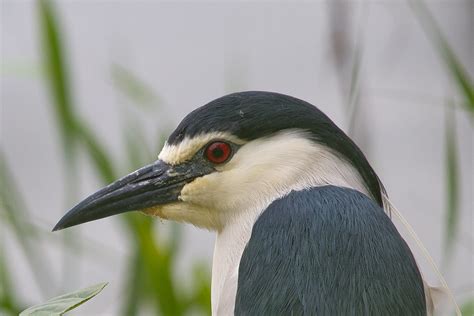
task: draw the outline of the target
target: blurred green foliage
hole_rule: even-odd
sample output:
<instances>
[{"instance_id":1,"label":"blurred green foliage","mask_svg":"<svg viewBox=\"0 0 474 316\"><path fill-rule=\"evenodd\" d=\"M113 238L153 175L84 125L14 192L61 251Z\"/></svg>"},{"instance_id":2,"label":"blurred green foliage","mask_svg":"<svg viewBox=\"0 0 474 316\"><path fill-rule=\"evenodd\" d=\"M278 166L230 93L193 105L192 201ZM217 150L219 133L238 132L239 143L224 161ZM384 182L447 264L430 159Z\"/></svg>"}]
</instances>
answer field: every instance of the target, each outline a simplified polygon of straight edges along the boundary
<instances>
[{"instance_id":1,"label":"blurred green foliage","mask_svg":"<svg viewBox=\"0 0 474 316\"><path fill-rule=\"evenodd\" d=\"M470 299L462 305L461 310L462 315L474 315L474 299Z\"/></svg>"},{"instance_id":2,"label":"blurred green foliage","mask_svg":"<svg viewBox=\"0 0 474 316\"><path fill-rule=\"evenodd\" d=\"M111 68L112 79L114 83L118 90L122 92L125 96L136 104L150 107L154 104L159 103L159 99L149 86L144 82L138 78L130 71L121 65L117 64L113 64Z\"/></svg>"},{"instance_id":3,"label":"blurred green foliage","mask_svg":"<svg viewBox=\"0 0 474 316\"><path fill-rule=\"evenodd\" d=\"M453 243L455 239L457 230L457 225L459 218L459 202L460 198L458 161L459 161L458 155L456 131L456 121L453 108L447 108L446 120L445 143L445 156L446 198L446 212L444 248L446 254L443 258L450 258Z\"/></svg>"},{"instance_id":4,"label":"blurred green foliage","mask_svg":"<svg viewBox=\"0 0 474 316\"><path fill-rule=\"evenodd\" d=\"M474 84L467 71L449 43L435 19L426 5L423 0L409 0L412 9L425 32L439 55L452 79L453 85L457 90L463 100L461 104L472 117L474 117ZM444 259L446 265L452 256L450 252L456 239L459 216L460 186L460 173L458 169L459 161L457 153L456 120L452 107L458 104L449 101L446 105L445 152L446 198L446 213L444 247L445 252Z\"/></svg>"},{"instance_id":5,"label":"blurred green foliage","mask_svg":"<svg viewBox=\"0 0 474 316\"><path fill-rule=\"evenodd\" d=\"M75 178L78 172L77 152L84 152L89 159L99 181L106 184L152 160L164 138L160 134L159 141L150 146L146 141L138 118L128 116L125 125L123 161L112 156L87 121L81 118L74 102L74 91L69 76L70 72L66 58L64 39L54 4L49 0L38 0L38 8L44 70L52 100L51 105L56 118L59 139L62 145L66 178L67 203L71 203L77 190ZM126 281L122 290L125 296L121 303L121 315L135 315L147 310L160 315L210 314L210 275L207 266L196 263L192 271L193 279L190 286L184 287L174 278L177 256L181 243L181 228L174 224L167 237L160 239L153 220L149 217L132 214L126 214L119 217L127 234L134 245L128 264ZM42 239L58 242L58 236L51 236L49 229L40 223L27 222L31 217L21 195L16 188L14 178L10 173L4 157L0 155L1 207L0 217L13 233L30 267L35 283L45 299L59 288L59 276L53 276L51 268L40 246ZM409 0L410 5L444 64L462 100L461 104L467 113L474 114L474 86L472 80L424 3L418 0ZM447 106L445 143L446 177L446 201L445 248L448 252L456 241L460 195L456 129L456 122L450 102ZM160 99L152 89L123 65L114 64L110 67L112 81L117 90L141 111L149 110L159 103ZM16 295L15 285L3 243L0 232L0 313L16 315L26 306ZM363 43L357 42L350 81L349 104L350 130L354 124L353 120L359 97L359 82ZM80 238L71 238L72 232L66 232L63 246L81 250ZM470 314L473 310L473 301L469 299L462 309L464 313ZM74 263L73 259L69 263L73 269ZM96 254L105 250L95 250Z\"/></svg>"},{"instance_id":6,"label":"blurred green foliage","mask_svg":"<svg viewBox=\"0 0 474 316\"><path fill-rule=\"evenodd\" d=\"M41 237L39 231L31 228L31 226L24 224L25 219L29 219L29 213L21 196L17 190L15 182L7 166L3 155L0 155L0 181L2 190L0 191L1 211L1 219L7 223L13 232L31 270L35 281L42 293L48 295L50 290L49 283L53 278L46 259L43 255L42 248L38 246L38 241ZM7 272L9 268L7 265L7 254L0 256L0 269L2 277L1 281L3 289L0 293L0 306L7 306L17 313L20 309L19 303L13 295L14 280L11 280L11 274Z\"/></svg>"},{"instance_id":7,"label":"blurred green foliage","mask_svg":"<svg viewBox=\"0 0 474 316\"><path fill-rule=\"evenodd\" d=\"M188 284L180 284L175 278L176 261L181 241L181 229L175 224L168 235L159 239L156 226L152 218L135 214L129 214L119 217L123 222L123 226L135 246L128 264L127 280L122 290L125 296L121 309L123 315L134 315L142 313L145 307L152 309L153 314L162 315L210 314L210 272L197 262L190 274L194 276ZM38 6L42 49L48 85L63 150L70 199L76 188L74 179L78 169L77 152L84 152L89 159L100 182L108 184L127 172L153 160L152 152L156 152L156 148L151 149L143 140L141 127L138 123L131 128L124 127L128 132L125 141L125 162L114 160L107 149L87 122L78 115L73 98L73 86L70 82L63 39L54 3L48 0L38 0ZM37 245L43 234L50 234L49 230L40 229L27 230L33 226L18 222L29 218L21 198L12 191L16 187L2 158L1 180L9 186L2 185L2 216L6 217L26 256L37 279L36 282L45 296L53 289L50 267L44 262L48 259ZM154 104L158 102L156 95L141 81L123 66L113 65L112 76L115 87L136 104ZM0 300L2 313L16 315L24 306L14 296L15 291L8 286L14 282L9 277L6 256L1 256L0 261L0 274L2 278L2 290ZM66 237L65 242L68 247L72 245L74 239ZM119 170L116 166L127 166L127 170ZM74 270L72 260L68 270Z\"/></svg>"},{"instance_id":8,"label":"blurred green foliage","mask_svg":"<svg viewBox=\"0 0 474 316\"><path fill-rule=\"evenodd\" d=\"M412 8L425 32L433 44L437 52L440 56L453 80L454 85L464 100L462 105L474 116L474 84L467 71L465 66L461 62L433 16L425 4L423 0L408 0Z\"/></svg>"}]
</instances>

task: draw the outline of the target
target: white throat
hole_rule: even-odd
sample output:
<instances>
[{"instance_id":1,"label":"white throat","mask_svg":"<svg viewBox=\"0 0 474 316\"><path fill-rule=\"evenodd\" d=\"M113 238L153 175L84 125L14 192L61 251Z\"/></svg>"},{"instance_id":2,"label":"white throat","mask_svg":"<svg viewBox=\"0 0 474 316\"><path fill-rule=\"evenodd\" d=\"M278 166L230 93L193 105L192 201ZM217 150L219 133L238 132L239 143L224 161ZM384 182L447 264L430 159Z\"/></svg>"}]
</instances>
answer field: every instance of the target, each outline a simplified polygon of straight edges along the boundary
<instances>
[{"instance_id":1,"label":"white throat","mask_svg":"<svg viewBox=\"0 0 474 316\"><path fill-rule=\"evenodd\" d=\"M227 194L226 208L221 210L226 216L223 226L218 230L215 245L212 274L212 315L233 315L238 281L238 271L241 256L251 236L252 227L259 216L273 201L286 195L291 192L319 186L330 185L351 188L370 196L358 171L345 160L326 147L315 143L308 139L304 133L299 131L286 131L265 139L252 141L241 148L229 164L220 171L223 176L228 171L227 181L221 183L215 194ZM228 197L229 192L234 192L234 196Z\"/></svg>"}]
</instances>

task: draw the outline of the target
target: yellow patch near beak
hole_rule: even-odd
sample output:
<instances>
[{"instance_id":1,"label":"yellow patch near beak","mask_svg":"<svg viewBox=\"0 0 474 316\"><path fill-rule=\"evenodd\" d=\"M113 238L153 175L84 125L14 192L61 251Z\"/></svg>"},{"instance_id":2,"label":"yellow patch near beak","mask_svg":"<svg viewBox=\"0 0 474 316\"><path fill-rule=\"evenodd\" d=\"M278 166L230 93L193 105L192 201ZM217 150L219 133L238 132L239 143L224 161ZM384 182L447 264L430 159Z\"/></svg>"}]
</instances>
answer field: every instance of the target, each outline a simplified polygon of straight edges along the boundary
<instances>
[{"instance_id":1,"label":"yellow patch near beak","mask_svg":"<svg viewBox=\"0 0 474 316\"><path fill-rule=\"evenodd\" d=\"M219 230L220 224L215 216L211 216L211 212L207 209L196 205L184 202L175 202L173 203L151 207L141 210L144 214L158 217L162 219L180 222L190 223L198 227L199 227L211 230Z\"/></svg>"}]
</instances>

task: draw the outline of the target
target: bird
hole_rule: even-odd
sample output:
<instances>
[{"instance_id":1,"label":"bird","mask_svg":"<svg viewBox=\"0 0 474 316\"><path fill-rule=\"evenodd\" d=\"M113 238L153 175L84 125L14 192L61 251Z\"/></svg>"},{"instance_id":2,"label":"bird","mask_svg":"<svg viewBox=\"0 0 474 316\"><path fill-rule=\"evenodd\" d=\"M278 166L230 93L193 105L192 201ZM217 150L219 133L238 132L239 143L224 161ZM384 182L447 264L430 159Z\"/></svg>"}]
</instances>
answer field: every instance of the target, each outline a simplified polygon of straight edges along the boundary
<instances>
[{"instance_id":1,"label":"bird","mask_svg":"<svg viewBox=\"0 0 474 316\"><path fill-rule=\"evenodd\" d=\"M315 106L298 98L274 92L258 91L243 91L220 97L190 112L169 136L156 161L129 174L91 195L67 212L54 227L54 231L125 212L138 211L163 219L192 224L216 233L212 266L211 303L212 315L426 315L430 313L428 295L421 273L411 250L391 220L386 191L381 181L358 146L331 119Z\"/></svg>"}]
</instances>

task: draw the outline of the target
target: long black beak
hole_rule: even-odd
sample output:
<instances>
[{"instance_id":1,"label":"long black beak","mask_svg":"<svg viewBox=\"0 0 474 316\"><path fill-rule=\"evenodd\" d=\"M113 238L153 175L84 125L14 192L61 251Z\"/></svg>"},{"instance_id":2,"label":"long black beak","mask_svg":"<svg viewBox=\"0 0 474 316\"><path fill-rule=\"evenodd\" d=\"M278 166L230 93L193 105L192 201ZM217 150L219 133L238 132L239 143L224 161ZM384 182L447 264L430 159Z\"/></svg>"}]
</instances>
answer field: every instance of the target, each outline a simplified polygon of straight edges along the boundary
<instances>
[{"instance_id":1,"label":"long black beak","mask_svg":"<svg viewBox=\"0 0 474 316\"><path fill-rule=\"evenodd\" d=\"M69 212L63 216L53 229L55 231L87 222L126 212L145 209L145 208L177 201L181 190L184 185L192 180L209 172L209 170L203 170L191 164L186 164L174 167L159 160L154 163L137 170L102 189L88 197L73 208Z\"/></svg>"}]
</instances>

